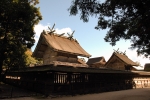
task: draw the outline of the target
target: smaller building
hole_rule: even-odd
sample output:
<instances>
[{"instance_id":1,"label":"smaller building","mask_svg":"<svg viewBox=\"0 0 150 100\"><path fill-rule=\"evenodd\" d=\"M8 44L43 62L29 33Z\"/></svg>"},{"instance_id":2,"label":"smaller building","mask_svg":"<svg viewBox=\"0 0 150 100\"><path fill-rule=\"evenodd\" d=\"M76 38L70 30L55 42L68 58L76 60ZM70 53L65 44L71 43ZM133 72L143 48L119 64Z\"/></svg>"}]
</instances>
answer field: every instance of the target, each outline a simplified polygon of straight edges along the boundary
<instances>
[{"instance_id":1,"label":"smaller building","mask_svg":"<svg viewBox=\"0 0 150 100\"><path fill-rule=\"evenodd\" d=\"M146 63L144 66L144 71L150 71L150 63Z\"/></svg>"},{"instance_id":2,"label":"smaller building","mask_svg":"<svg viewBox=\"0 0 150 100\"><path fill-rule=\"evenodd\" d=\"M109 60L106 62L105 67L107 68L119 70L134 70L136 69L131 66L139 66L137 64L130 59L129 59L125 53L119 52L113 52L113 53Z\"/></svg>"},{"instance_id":3,"label":"smaller building","mask_svg":"<svg viewBox=\"0 0 150 100\"><path fill-rule=\"evenodd\" d=\"M106 62L104 57L94 57L96 58L92 58L88 59L87 64L90 66L88 67L93 67L97 68L104 67L104 66Z\"/></svg>"}]
</instances>

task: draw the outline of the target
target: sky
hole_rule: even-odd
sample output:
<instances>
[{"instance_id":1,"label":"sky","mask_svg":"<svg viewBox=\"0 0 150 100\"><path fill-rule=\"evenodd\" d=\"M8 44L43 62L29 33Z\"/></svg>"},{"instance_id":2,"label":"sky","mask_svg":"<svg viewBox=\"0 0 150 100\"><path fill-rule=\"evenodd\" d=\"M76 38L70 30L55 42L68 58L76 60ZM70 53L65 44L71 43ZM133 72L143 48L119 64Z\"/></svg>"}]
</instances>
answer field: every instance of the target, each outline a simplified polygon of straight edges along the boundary
<instances>
[{"instance_id":1,"label":"sky","mask_svg":"<svg viewBox=\"0 0 150 100\"><path fill-rule=\"evenodd\" d=\"M88 23L84 23L81 19L80 21L80 14L79 14L75 16L70 16L69 12L67 9L70 7L71 3L72 0L39 0L40 3L36 6L40 7L40 11L43 18L36 26L35 24L34 30L36 34L35 37L36 42L34 46L33 45L32 50L33 52L36 46L40 35L43 30L48 30L48 26L51 27L52 27L55 22L55 28L54 28L58 34L65 33L67 36L67 33L72 33L75 29L75 32L73 36L73 38L76 38L84 50L86 50L91 56L92 54L91 58L103 56L107 62L109 58L110 58L113 52L119 48L119 51L123 51L122 52L126 51L126 55L132 60L135 62L137 61L140 62L140 63L143 67L145 63L149 63L150 61L148 58L144 58L143 56L137 56L136 50L130 50L129 48L131 44L131 42L130 41L120 40L120 41L116 43L116 46L112 46L107 42L104 41L104 38L108 30L97 30L93 28L97 25L98 18L94 16L90 18ZM87 60L89 59L84 58Z\"/></svg>"}]
</instances>

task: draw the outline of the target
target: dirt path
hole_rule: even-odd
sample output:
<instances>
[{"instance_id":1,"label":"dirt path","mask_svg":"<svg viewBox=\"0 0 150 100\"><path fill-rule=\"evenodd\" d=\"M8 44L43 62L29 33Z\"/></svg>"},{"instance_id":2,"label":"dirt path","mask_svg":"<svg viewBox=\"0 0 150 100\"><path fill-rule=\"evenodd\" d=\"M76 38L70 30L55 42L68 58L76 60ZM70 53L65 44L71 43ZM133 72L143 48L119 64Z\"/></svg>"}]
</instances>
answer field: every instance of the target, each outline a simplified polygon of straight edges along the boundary
<instances>
[{"instance_id":1,"label":"dirt path","mask_svg":"<svg viewBox=\"0 0 150 100\"><path fill-rule=\"evenodd\" d=\"M84 95L70 96L66 96L54 98L48 97L49 98L35 97L24 97L20 98L4 99L1 100L150 100L150 88L140 88L142 89L137 89L125 90L121 91L109 92L102 93L90 94Z\"/></svg>"}]
</instances>

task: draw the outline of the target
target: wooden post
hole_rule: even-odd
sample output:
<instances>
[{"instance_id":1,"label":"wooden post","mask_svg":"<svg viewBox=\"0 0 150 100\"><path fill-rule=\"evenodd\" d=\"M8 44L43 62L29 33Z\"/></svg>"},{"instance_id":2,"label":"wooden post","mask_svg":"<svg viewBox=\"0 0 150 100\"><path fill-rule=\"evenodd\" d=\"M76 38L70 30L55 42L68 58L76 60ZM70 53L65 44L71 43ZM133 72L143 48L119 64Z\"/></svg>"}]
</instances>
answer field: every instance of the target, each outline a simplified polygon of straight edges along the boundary
<instances>
[{"instance_id":1,"label":"wooden post","mask_svg":"<svg viewBox=\"0 0 150 100\"><path fill-rule=\"evenodd\" d=\"M51 93L51 95L54 91L54 86L56 79L55 81L56 76L55 78L55 72L52 72L52 81L51 82L53 83L50 83L52 88Z\"/></svg>"},{"instance_id":2,"label":"wooden post","mask_svg":"<svg viewBox=\"0 0 150 100\"><path fill-rule=\"evenodd\" d=\"M85 74L84 73L80 74L82 75L82 79L83 89L83 94L85 94Z\"/></svg>"},{"instance_id":3,"label":"wooden post","mask_svg":"<svg viewBox=\"0 0 150 100\"><path fill-rule=\"evenodd\" d=\"M67 73L67 84L69 84L69 91L72 95L72 83L71 82L72 78L71 74L72 75L71 73Z\"/></svg>"},{"instance_id":4,"label":"wooden post","mask_svg":"<svg viewBox=\"0 0 150 100\"><path fill-rule=\"evenodd\" d=\"M10 96L12 99L13 88L12 86Z\"/></svg>"}]
</instances>

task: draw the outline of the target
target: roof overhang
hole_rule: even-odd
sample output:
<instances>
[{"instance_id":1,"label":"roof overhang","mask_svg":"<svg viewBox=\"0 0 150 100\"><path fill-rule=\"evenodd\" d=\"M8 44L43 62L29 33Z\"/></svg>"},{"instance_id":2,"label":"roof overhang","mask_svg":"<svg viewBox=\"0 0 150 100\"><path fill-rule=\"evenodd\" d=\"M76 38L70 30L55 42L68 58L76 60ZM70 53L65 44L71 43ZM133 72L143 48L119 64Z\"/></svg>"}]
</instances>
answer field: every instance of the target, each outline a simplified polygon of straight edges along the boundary
<instances>
[{"instance_id":1,"label":"roof overhang","mask_svg":"<svg viewBox=\"0 0 150 100\"><path fill-rule=\"evenodd\" d=\"M42 58L45 50L46 50L47 47L49 47L53 50L57 52L61 52L70 54L78 56L89 57L91 57L91 55L86 52L79 44L80 43L75 42L74 40L70 40L66 38L60 37L53 35L52 35L41 33L40 38L35 49L33 53L33 57Z\"/></svg>"}]
</instances>

